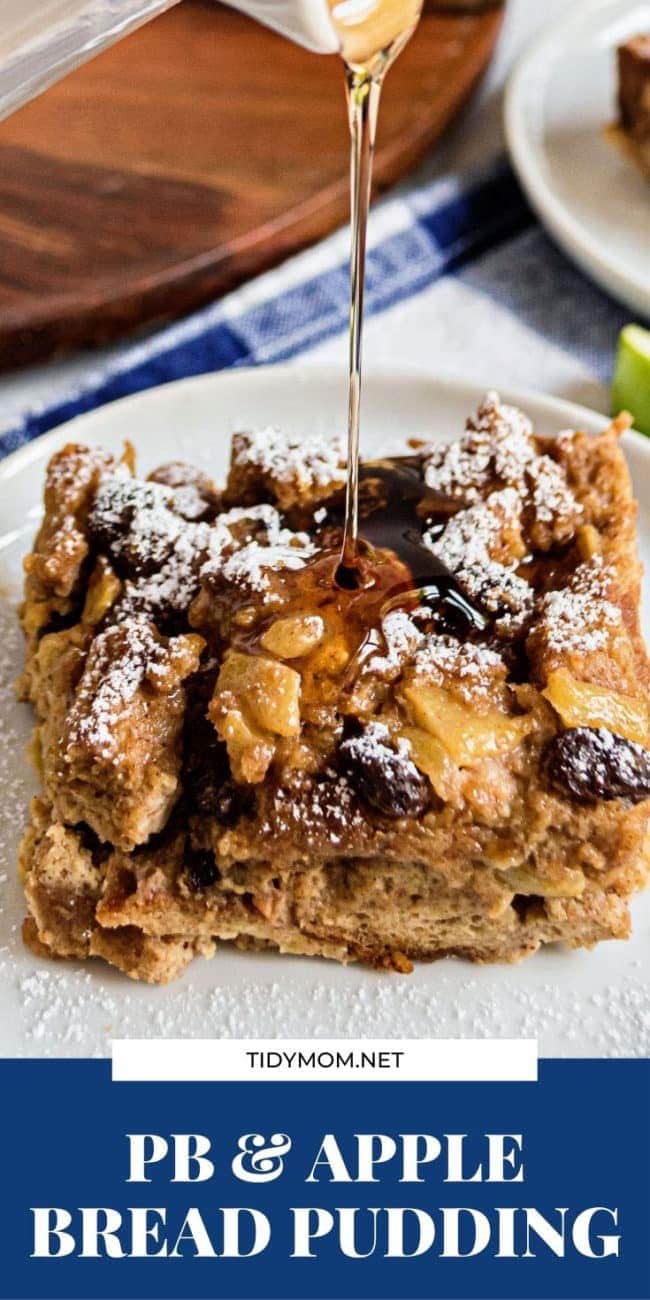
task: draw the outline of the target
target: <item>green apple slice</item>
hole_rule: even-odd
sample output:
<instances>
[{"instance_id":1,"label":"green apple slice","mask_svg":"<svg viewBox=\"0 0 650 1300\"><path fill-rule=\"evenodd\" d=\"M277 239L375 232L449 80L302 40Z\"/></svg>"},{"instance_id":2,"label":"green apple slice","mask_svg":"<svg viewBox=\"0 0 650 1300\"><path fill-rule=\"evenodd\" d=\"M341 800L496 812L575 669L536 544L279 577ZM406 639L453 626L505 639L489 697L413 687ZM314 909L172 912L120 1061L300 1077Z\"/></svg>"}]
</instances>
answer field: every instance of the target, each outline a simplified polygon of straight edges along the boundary
<instances>
[{"instance_id":1,"label":"green apple slice","mask_svg":"<svg viewBox=\"0 0 650 1300\"><path fill-rule=\"evenodd\" d=\"M626 409L633 415L635 427L641 432L650 437L650 330L631 323L622 330L619 339L612 393L612 407L614 416Z\"/></svg>"}]
</instances>

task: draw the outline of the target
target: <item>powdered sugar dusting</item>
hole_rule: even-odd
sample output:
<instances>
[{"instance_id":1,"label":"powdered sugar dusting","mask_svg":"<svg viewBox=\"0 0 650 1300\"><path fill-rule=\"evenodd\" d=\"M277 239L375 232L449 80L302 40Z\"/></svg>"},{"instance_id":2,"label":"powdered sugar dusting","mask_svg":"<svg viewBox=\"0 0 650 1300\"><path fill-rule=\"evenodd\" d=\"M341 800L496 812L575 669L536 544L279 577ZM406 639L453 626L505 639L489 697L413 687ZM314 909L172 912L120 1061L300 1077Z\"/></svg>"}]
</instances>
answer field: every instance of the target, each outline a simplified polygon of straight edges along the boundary
<instances>
[{"instance_id":1,"label":"powdered sugar dusting","mask_svg":"<svg viewBox=\"0 0 650 1300\"><path fill-rule=\"evenodd\" d=\"M234 508L219 515L212 523L187 520L176 509L183 504L182 490L147 481L108 477L99 485L90 519L100 538L107 537L114 560L126 562L139 575L126 583L124 596L116 613L118 618L144 611L154 616L173 611L184 613L199 590L201 576L220 573L225 581L245 585L261 593L268 587L267 570L301 567L314 549L307 536L284 527L278 512L271 504Z\"/></svg>"},{"instance_id":2,"label":"powdered sugar dusting","mask_svg":"<svg viewBox=\"0 0 650 1300\"><path fill-rule=\"evenodd\" d=\"M447 686L451 680L459 693L468 703L488 700L496 682L503 681L506 675L506 666L502 656L485 645L468 643L460 643L447 636L430 635L414 657L414 667L416 674L442 686Z\"/></svg>"},{"instance_id":3,"label":"powdered sugar dusting","mask_svg":"<svg viewBox=\"0 0 650 1300\"><path fill-rule=\"evenodd\" d=\"M76 747L88 747L105 761L116 761L120 752L119 727L128 713L132 701L146 677L152 680L163 673L170 657L166 647L156 636L151 626L144 618L135 616L96 636L91 653L68 715L66 755L72 755Z\"/></svg>"},{"instance_id":4,"label":"powdered sugar dusting","mask_svg":"<svg viewBox=\"0 0 650 1300\"><path fill-rule=\"evenodd\" d=\"M113 478L123 478L128 482L130 478L130 471L125 460L117 460L109 453L99 446L77 445L72 456L68 448L65 455L55 454L47 465L46 486L48 496L56 496L60 501L74 499L78 494L80 481L90 482L94 475L109 475Z\"/></svg>"},{"instance_id":5,"label":"powdered sugar dusting","mask_svg":"<svg viewBox=\"0 0 650 1300\"><path fill-rule=\"evenodd\" d=\"M526 470L529 501L532 505L536 522L552 525L568 520L568 526L563 530L569 535L573 531L577 517L583 513L583 507L577 503L566 482L562 468L548 456L538 456L529 463Z\"/></svg>"},{"instance_id":6,"label":"powdered sugar dusting","mask_svg":"<svg viewBox=\"0 0 650 1300\"><path fill-rule=\"evenodd\" d=\"M270 504L247 508L235 508L219 518L218 527L224 530L223 539L211 539L208 558L201 568L201 577L219 576L227 582L245 585L253 591L262 593L269 588L269 571L282 569L299 570L316 549L306 533L292 531L283 525L278 511ZM250 526L239 530L235 541L232 528L242 524Z\"/></svg>"},{"instance_id":7,"label":"powdered sugar dusting","mask_svg":"<svg viewBox=\"0 0 650 1300\"><path fill-rule=\"evenodd\" d=\"M385 654L375 653L365 664L365 671L378 674L385 680L394 681L407 667L412 667L416 675L443 687L452 681L458 693L468 701L487 701L496 683L505 680L506 666L501 654L486 645L460 642L449 636L436 633L424 633L416 624L413 615L402 611L392 611L382 620L382 633L385 644Z\"/></svg>"},{"instance_id":8,"label":"powdered sugar dusting","mask_svg":"<svg viewBox=\"0 0 650 1300\"><path fill-rule=\"evenodd\" d=\"M346 461L344 440L341 436L307 435L293 434L272 425L258 430L237 434L234 445L233 465L252 465L279 483L294 483L302 493L318 487L325 489L343 481Z\"/></svg>"},{"instance_id":9,"label":"powdered sugar dusting","mask_svg":"<svg viewBox=\"0 0 650 1300\"><path fill-rule=\"evenodd\" d=\"M101 540L106 539L113 561L126 563L139 576L126 582L124 595L116 612L117 617L128 617L137 612L147 612L153 617L170 611L185 612L199 587L198 569L200 562L209 552L212 545L222 547L231 537L217 525L187 521L173 507L178 503L179 491L159 483L109 476L102 480L95 497L89 521Z\"/></svg>"},{"instance_id":10,"label":"powdered sugar dusting","mask_svg":"<svg viewBox=\"0 0 650 1300\"><path fill-rule=\"evenodd\" d=\"M410 756L410 746L406 738L398 738L394 747L389 729L385 724L379 721L371 721L364 729L362 733L347 744L353 745L358 754L373 761L373 766L384 767L388 775L392 774L391 755L395 752L405 757Z\"/></svg>"},{"instance_id":11,"label":"powdered sugar dusting","mask_svg":"<svg viewBox=\"0 0 650 1300\"><path fill-rule=\"evenodd\" d=\"M299 827L301 840L307 848L322 844L323 834L327 835L328 843L335 847L340 846L353 830L366 828L366 824L358 808L356 798L346 778L332 770L327 770L323 781L311 781L299 791L280 787L274 792L272 808L272 824L265 825L262 829L280 836L284 834L294 835Z\"/></svg>"},{"instance_id":12,"label":"powdered sugar dusting","mask_svg":"<svg viewBox=\"0 0 650 1300\"><path fill-rule=\"evenodd\" d=\"M392 680L396 677L424 640L424 634L416 625L412 616L404 611L397 610L389 612L383 619L381 631L385 645L385 652L373 655L365 665L366 671L378 674L387 680Z\"/></svg>"},{"instance_id":13,"label":"powdered sugar dusting","mask_svg":"<svg viewBox=\"0 0 650 1300\"><path fill-rule=\"evenodd\" d=\"M522 487L525 470L536 454L532 438L532 424L521 411L501 403L497 393L489 391L474 418L467 421L466 432L462 438L433 448L425 466L425 479L429 487L454 497L460 497L469 502L479 500L483 490L494 484L495 480L505 486Z\"/></svg>"},{"instance_id":14,"label":"powdered sugar dusting","mask_svg":"<svg viewBox=\"0 0 650 1300\"><path fill-rule=\"evenodd\" d=\"M607 599L607 571L600 557L595 557L590 561L579 566L572 576L570 586L548 593L540 604L538 628L550 652L560 655L575 653L585 654L606 648L613 634L623 626L620 608Z\"/></svg>"},{"instance_id":15,"label":"powdered sugar dusting","mask_svg":"<svg viewBox=\"0 0 650 1300\"><path fill-rule=\"evenodd\" d=\"M519 555L507 564L494 557L501 553L508 553L510 536L520 535L521 501L514 488L506 488L465 510L460 511L449 521L440 537L425 532L423 540L435 555L449 568L469 595L490 612L498 615L496 623L506 630L513 630L520 626L531 613L533 604L533 588L515 572L523 557Z\"/></svg>"},{"instance_id":16,"label":"powdered sugar dusting","mask_svg":"<svg viewBox=\"0 0 650 1300\"><path fill-rule=\"evenodd\" d=\"M425 465L425 481L430 488L449 496L462 499L469 504L478 501L496 487L514 487L523 503L531 507L536 522L560 527L563 533L569 532L581 510L568 485L564 471L549 455L539 455L534 441L532 425L526 416L516 408L501 403L497 393L489 392L474 417L468 423L462 439L433 447Z\"/></svg>"},{"instance_id":17,"label":"powdered sugar dusting","mask_svg":"<svg viewBox=\"0 0 650 1300\"><path fill-rule=\"evenodd\" d=\"M106 476L99 485L90 515L91 525L101 534L109 534L111 541L111 550L114 556L128 558L133 565L145 565L149 570L163 564L173 550L180 535L188 529L188 523L173 509L174 495L173 490L159 483Z\"/></svg>"}]
</instances>

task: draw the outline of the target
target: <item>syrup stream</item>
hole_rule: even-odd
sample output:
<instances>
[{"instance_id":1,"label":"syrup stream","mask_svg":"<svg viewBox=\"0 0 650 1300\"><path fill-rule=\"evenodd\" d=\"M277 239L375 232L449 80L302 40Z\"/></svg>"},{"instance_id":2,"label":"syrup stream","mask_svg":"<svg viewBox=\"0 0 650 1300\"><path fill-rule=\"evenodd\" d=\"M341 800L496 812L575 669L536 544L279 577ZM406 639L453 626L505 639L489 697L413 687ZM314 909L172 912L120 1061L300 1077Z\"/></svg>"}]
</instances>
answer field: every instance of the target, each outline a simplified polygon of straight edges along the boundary
<instances>
[{"instance_id":1,"label":"syrup stream","mask_svg":"<svg viewBox=\"0 0 650 1300\"><path fill-rule=\"evenodd\" d=\"M361 63L349 35L343 41L342 51L346 70L346 84L351 146L350 182L351 186L351 229L349 363L347 476L344 532L340 563L336 576L337 582L348 589L358 585L359 507L359 459L363 322L367 229L372 180L373 161L379 105L385 74L412 35L420 16L422 0L390 0L390 5L384 0L376 8L375 22L382 19L394 24L398 14L402 21L390 31L390 38L385 46L377 48ZM371 18L368 22L368 34L373 29ZM333 15L336 21L337 8L334 4Z\"/></svg>"},{"instance_id":2,"label":"syrup stream","mask_svg":"<svg viewBox=\"0 0 650 1300\"><path fill-rule=\"evenodd\" d=\"M350 139L351 233L347 476L344 507L334 498L329 504L329 522L343 525L341 547L333 568L330 559L315 561L314 575L334 577L333 599L338 609L343 591L349 594L344 604L349 620L363 611L372 627L389 609L406 607L418 601L431 610L432 623L464 637L486 628L484 614L466 598L456 578L423 542L422 525L435 526L450 514L449 501L431 499L423 479L421 459L417 456L360 464L360 420L362 385L362 350L367 230L378 114L384 76L415 31L422 9L422 0L329 0L332 16L341 38L341 51L345 67ZM360 489L364 492L361 539L359 533Z\"/></svg>"},{"instance_id":3,"label":"syrup stream","mask_svg":"<svg viewBox=\"0 0 650 1300\"><path fill-rule=\"evenodd\" d=\"M377 78L347 67L346 72L351 144L351 218L352 222L351 279L351 293L349 341L348 437L346 501L340 580L347 587L355 571L358 547L359 453L363 317L367 231L377 119L384 72Z\"/></svg>"}]
</instances>

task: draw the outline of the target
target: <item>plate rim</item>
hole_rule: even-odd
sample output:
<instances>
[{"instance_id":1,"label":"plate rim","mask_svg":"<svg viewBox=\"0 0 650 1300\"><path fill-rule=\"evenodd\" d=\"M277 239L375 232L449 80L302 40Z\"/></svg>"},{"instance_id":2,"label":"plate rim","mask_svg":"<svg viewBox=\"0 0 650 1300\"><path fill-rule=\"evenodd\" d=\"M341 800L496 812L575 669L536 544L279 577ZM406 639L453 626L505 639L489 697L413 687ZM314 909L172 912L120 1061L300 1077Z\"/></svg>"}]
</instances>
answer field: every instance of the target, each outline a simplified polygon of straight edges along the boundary
<instances>
[{"instance_id":1,"label":"plate rim","mask_svg":"<svg viewBox=\"0 0 650 1300\"><path fill-rule=\"evenodd\" d=\"M547 73L555 60L552 55L562 42L562 35L569 32L590 16L596 21L600 13L625 11L625 0L600 0L596 8L592 0L585 0L579 10L573 10L562 19L547 26L526 46L516 62L507 80L504 97L503 117L506 142L511 160L526 195L540 220L564 250L590 278L629 309L639 313L646 318L650 317L650 276L646 286L639 286L624 270L616 258L610 260L582 222L573 216L570 207L557 197L553 187L545 180L542 168L535 163L540 151L529 128L526 108L529 86L533 73L546 66Z\"/></svg>"},{"instance_id":2,"label":"plate rim","mask_svg":"<svg viewBox=\"0 0 650 1300\"><path fill-rule=\"evenodd\" d=\"M0 492L18 474L46 458L67 438L83 437L83 430L90 425L100 424L107 411L122 410L125 417L125 437L128 437L128 422L141 406L150 402L163 401L167 395L185 394L189 396L204 389L245 382L268 383L281 387L283 383L338 383L345 394L345 370L340 364L303 364L295 360L259 366L234 367L173 380L140 390L76 415L44 434L39 435L0 460ZM494 385L504 400L525 410L527 404L544 406L561 427L585 428L589 432L602 431L611 421L611 417L568 399L531 388ZM381 381L400 385L419 380L453 395L466 396L468 415L476 398L490 389L489 385L442 372L436 373L421 365L403 365L397 366L367 366L363 373L368 385ZM624 436L643 454L650 456L650 440L633 429Z\"/></svg>"}]
</instances>

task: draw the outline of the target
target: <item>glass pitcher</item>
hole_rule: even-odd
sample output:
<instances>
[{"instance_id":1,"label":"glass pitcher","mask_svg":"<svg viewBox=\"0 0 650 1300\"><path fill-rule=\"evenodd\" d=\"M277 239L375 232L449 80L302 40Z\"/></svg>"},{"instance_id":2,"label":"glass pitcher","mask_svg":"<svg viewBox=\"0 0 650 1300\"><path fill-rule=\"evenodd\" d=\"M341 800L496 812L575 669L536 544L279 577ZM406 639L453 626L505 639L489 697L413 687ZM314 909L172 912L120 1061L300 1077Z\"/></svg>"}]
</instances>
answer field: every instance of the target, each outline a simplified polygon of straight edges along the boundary
<instances>
[{"instance_id":1,"label":"glass pitcher","mask_svg":"<svg viewBox=\"0 0 650 1300\"><path fill-rule=\"evenodd\" d=\"M68 72L136 28L174 5L179 0L0 0L0 119L11 113ZM232 6L254 17L315 51L332 54L341 48L331 13L331 0L225 0ZM332 7L367 13L375 7L377 0L343 0Z\"/></svg>"}]
</instances>

